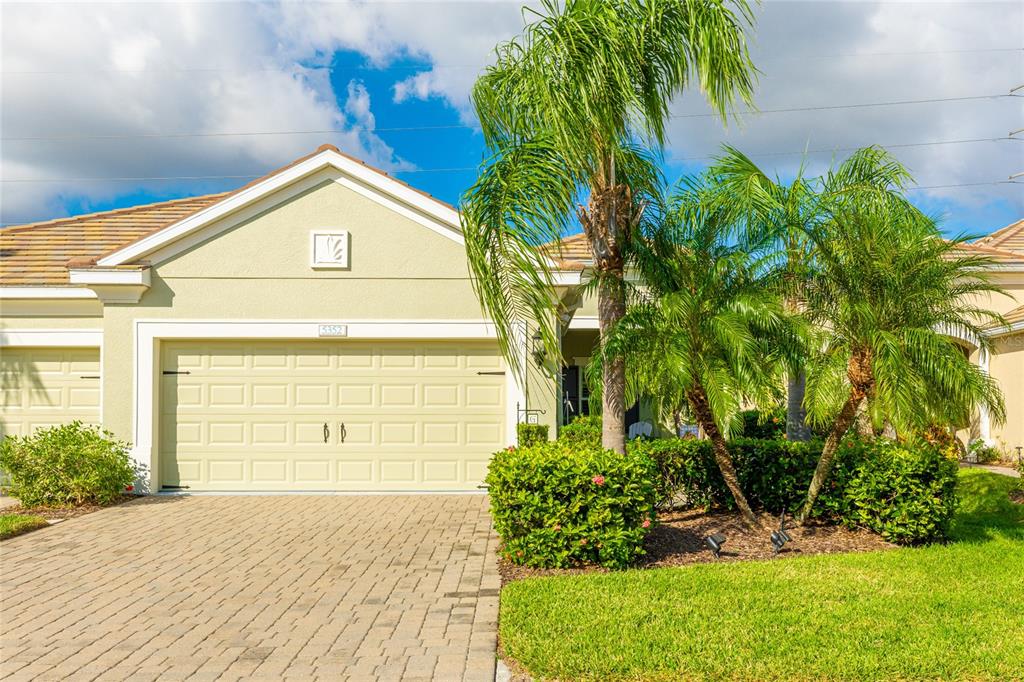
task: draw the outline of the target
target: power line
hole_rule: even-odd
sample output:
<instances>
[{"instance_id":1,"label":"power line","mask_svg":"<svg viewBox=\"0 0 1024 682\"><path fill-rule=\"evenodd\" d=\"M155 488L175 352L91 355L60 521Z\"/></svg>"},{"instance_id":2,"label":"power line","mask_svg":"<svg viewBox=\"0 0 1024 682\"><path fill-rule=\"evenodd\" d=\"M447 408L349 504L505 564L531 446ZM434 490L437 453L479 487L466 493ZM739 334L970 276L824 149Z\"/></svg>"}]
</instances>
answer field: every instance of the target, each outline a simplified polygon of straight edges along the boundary
<instances>
[{"instance_id":1,"label":"power line","mask_svg":"<svg viewBox=\"0 0 1024 682\"><path fill-rule=\"evenodd\" d=\"M341 134L349 131L333 129L308 129L303 130L269 131L242 131L112 134L50 136L49 135L1 137L3 142L104 140L137 139L167 139L304 135L318 135ZM796 112L852 109L876 107L993 99L1016 96L1008 94L985 95L886 101L878 102L754 110L730 111L729 114L755 115ZM475 129L474 126L463 124L444 124L440 125L380 127L365 130L372 133L395 132L432 131L458 129ZM718 117L713 112L700 114L672 114L670 118L693 118Z\"/></svg>"},{"instance_id":2,"label":"power line","mask_svg":"<svg viewBox=\"0 0 1024 682\"><path fill-rule=\"evenodd\" d=\"M176 181L219 180L233 179L246 180L261 177L263 174L244 174L232 175L219 175L144 176L56 178L1 178L0 183L43 183L102 182ZM1001 138L976 138L919 142L913 143L899 143L879 146L888 149L939 146L943 145L1007 141L1024 141L1018 138L1005 137ZM762 157L847 152L863 148L862 146L751 153L751 157ZM403 169L391 171L392 175L423 173L447 173L477 171L480 166L465 166L461 167ZM678 157L672 161L714 160L716 155Z\"/></svg>"},{"instance_id":3,"label":"power line","mask_svg":"<svg viewBox=\"0 0 1024 682\"><path fill-rule=\"evenodd\" d=\"M296 63L291 66L263 67L238 66L234 67L170 67L131 69L105 68L89 69L68 69L6 70L0 71L0 76L13 75L77 75L89 73L210 73L235 72L280 72L291 73L297 71L360 72L413 71L426 71L440 69L482 69L487 63L469 64L438 64L373 66L369 65L307 65ZM907 56L927 56L957 54L1023 52L1023 47L995 47L970 49L839 53L763 55L758 57L758 61L797 60L839 58L865 58Z\"/></svg>"}]
</instances>

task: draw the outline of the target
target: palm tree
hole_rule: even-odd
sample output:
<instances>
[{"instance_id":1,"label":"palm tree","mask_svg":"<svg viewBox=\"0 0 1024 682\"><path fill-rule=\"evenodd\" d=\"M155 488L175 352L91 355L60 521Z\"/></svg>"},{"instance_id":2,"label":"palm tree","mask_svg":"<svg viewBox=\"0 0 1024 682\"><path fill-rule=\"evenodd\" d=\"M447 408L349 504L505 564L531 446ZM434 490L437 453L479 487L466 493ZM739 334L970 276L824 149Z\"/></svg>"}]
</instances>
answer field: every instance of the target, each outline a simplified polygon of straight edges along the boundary
<instances>
[{"instance_id":1,"label":"palm tree","mask_svg":"<svg viewBox=\"0 0 1024 682\"><path fill-rule=\"evenodd\" d=\"M981 272L992 262L960 248L963 239L943 240L934 220L920 212L892 187L882 190L869 183L850 183L845 176L870 177L873 171L907 175L891 156L876 147L859 151L826 179L826 185L848 187L830 196L827 218L808 233L813 245L816 272L805 287L808 322L825 332L822 347L809 359L806 403L813 423L832 424L798 518L806 520L821 489L828 478L839 443L853 423L863 402L877 429L887 421L900 433L919 432L935 424L962 424L979 405L987 406L995 421L1006 418L1002 397L996 382L972 362L950 335L973 339L982 349L990 345L981 328L1003 318L977 305L978 296L1003 291Z\"/></svg>"},{"instance_id":2,"label":"palm tree","mask_svg":"<svg viewBox=\"0 0 1024 682\"><path fill-rule=\"evenodd\" d=\"M607 339L600 362L618 356L627 359L628 386L634 395L655 395L667 386L685 398L689 410L711 442L715 459L745 521L756 526L755 518L741 488L726 444L745 403L767 406L776 400L783 367L801 347L800 334L780 302L778 277L764 262L730 237L736 215L714 197L716 190L702 180L686 182L673 201L664 224L637 247L636 270L643 287L642 299L635 302Z\"/></svg>"},{"instance_id":3,"label":"palm tree","mask_svg":"<svg viewBox=\"0 0 1024 682\"><path fill-rule=\"evenodd\" d=\"M714 177L721 200L736 206L745 218L744 238L757 242L769 241L775 245L783 262L784 303L788 314L799 312L803 285L809 274L810 260L807 233L821 218L821 197L814 183L805 179L802 164L793 180L787 183L777 177L773 178L758 167L751 159L735 148L725 144L725 153L715 161L708 173ZM786 439L797 441L808 441L812 435L806 421L806 411L803 405L806 378L801 358L797 357L787 373L787 402Z\"/></svg>"},{"instance_id":4,"label":"palm tree","mask_svg":"<svg viewBox=\"0 0 1024 682\"><path fill-rule=\"evenodd\" d=\"M713 109L724 119L735 100L750 103L754 73L743 31L753 20L747 0L570 0L543 0L543 10L519 37L497 47L497 60L475 83L472 97L489 153L476 181L463 197L462 218L469 262L476 292L497 330L503 353L517 374L526 371L516 343L527 321L535 322L546 349L558 349L557 321L558 303L553 288L551 254L537 247L562 237L578 217L590 244L599 299L600 334L603 339L625 312L624 249L636 233L649 195L660 181L651 157L643 149L663 147L670 100L695 80ZM603 370L603 445L624 452L624 364L614 358Z\"/></svg>"}]
</instances>

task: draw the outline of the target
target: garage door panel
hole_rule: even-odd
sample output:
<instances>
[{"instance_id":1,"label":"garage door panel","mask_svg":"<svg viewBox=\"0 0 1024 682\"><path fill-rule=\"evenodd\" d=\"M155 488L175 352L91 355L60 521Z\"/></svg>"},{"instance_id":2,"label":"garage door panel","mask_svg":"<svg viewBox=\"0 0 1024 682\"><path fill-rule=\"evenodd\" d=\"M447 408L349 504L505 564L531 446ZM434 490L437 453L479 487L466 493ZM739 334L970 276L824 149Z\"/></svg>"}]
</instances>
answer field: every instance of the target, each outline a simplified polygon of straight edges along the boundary
<instances>
[{"instance_id":1,"label":"garage door panel","mask_svg":"<svg viewBox=\"0 0 1024 682\"><path fill-rule=\"evenodd\" d=\"M440 342L419 343L354 341L294 342L165 342L161 352L164 370L186 369L190 374L164 374L161 392L160 466L163 485L215 490L325 490L474 489L483 478L490 455L505 444L505 378L500 374L477 374L482 370L499 371L504 365L494 343ZM325 443L324 423L329 427Z\"/></svg>"},{"instance_id":2,"label":"garage door panel","mask_svg":"<svg viewBox=\"0 0 1024 682\"><path fill-rule=\"evenodd\" d=\"M100 401L99 348L5 348L0 356L0 437L7 435L27 435L40 428L45 428L77 420L90 425L99 424Z\"/></svg>"}]
</instances>

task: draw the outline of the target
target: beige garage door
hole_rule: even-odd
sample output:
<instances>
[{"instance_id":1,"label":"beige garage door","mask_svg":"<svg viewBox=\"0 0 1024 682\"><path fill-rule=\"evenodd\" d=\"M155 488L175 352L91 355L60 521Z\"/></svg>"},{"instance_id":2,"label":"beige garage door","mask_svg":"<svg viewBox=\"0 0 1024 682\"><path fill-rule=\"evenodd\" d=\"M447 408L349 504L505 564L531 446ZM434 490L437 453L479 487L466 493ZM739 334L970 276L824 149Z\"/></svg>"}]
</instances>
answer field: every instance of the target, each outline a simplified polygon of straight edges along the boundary
<instances>
[{"instance_id":1,"label":"beige garage door","mask_svg":"<svg viewBox=\"0 0 1024 682\"><path fill-rule=\"evenodd\" d=\"M91 424L99 424L100 403L99 350L95 348L19 348L0 348L0 435L26 435L38 428L78 420Z\"/></svg>"},{"instance_id":2,"label":"beige garage door","mask_svg":"<svg viewBox=\"0 0 1024 682\"><path fill-rule=\"evenodd\" d=\"M490 455L505 444L505 367L494 343L460 342L412 343L347 341L166 342L161 351L160 486L199 490L474 490L484 477Z\"/></svg>"}]
</instances>

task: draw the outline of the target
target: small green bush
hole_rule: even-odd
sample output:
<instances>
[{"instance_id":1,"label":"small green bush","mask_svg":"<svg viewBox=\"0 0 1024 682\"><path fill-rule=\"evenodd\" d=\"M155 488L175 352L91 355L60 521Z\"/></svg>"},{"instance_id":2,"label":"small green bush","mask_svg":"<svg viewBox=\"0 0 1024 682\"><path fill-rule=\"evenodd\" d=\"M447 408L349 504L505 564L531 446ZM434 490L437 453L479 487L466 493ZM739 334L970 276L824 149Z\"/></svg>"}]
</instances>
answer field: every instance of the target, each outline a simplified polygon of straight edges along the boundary
<instances>
[{"instance_id":1,"label":"small green bush","mask_svg":"<svg viewBox=\"0 0 1024 682\"><path fill-rule=\"evenodd\" d=\"M540 424L518 423L517 428L518 443L519 447L528 447L548 440L549 429L548 425Z\"/></svg>"},{"instance_id":2,"label":"small green bush","mask_svg":"<svg viewBox=\"0 0 1024 682\"><path fill-rule=\"evenodd\" d=\"M970 442L967 449L968 452L967 457L968 462L974 462L982 464L987 464L1000 461L1002 459L1000 451L996 448L986 444L982 439L977 439Z\"/></svg>"},{"instance_id":3,"label":"small green bush","mask_svg":"<svg viewBox=\"0 0 1024 682\"><path fill-rule=\"evenodd\" d=\"M4 492L16 498L26 507L57 507L90 503L103 504L115 501L134 481L136 473L128 453L128 444L114 439L111 433L76 422L37 430L31 435L20 437L8 436L0 444L0 468L7 474L8 480L3 487Z\"/></svg>"},{"instance_id":4,"label":"small green bush","mask_svg":"<svg viewBox=\"0 0 1024 682\"><path fill-rule=\"evenodd\" d=\"M538 444L528 448L512 448L496 453L491 461L486 481L489 488L490 508L496 530L501 538L503 557L514 563L536 567L567 567L588 563L614 568L627 567L643 553L643 540L654 521L655 479L657 475L652 461L646 456L634 454L620 455L611 451L560 440Z\"/></svg>"},{"instance_id":5,"label":"small green bush","mask_svg":"<svg viewBox=\"0 0 1024 682\"><path fill-rule=\"evenodd\" d=\"M878 533L889 541L904 545L921 544L945 539L957 505L958 465L938 448L923 441L900 443L880 439L867 443L848 438L841 445L831 479L831 490L822 499L822 511L851 527L865 527Z\"/></svg>"},{"instance_id":6,"label":"small green bush","mask_svg":"<svg viewBox=\"0 0 1024 682\"><path fill-rule=\"evenodd\" d=\"M600 447L602 440L602 424L600 415L579 416L561 429L558 437L559 441L587 446Z\"/></svg>"}]
</instances>

